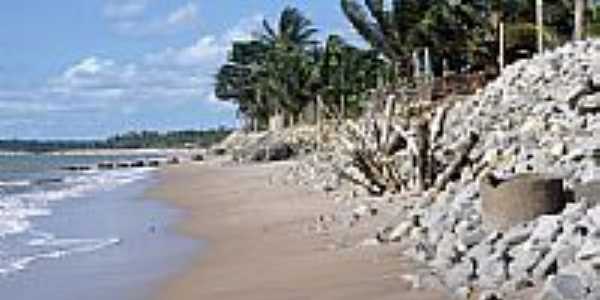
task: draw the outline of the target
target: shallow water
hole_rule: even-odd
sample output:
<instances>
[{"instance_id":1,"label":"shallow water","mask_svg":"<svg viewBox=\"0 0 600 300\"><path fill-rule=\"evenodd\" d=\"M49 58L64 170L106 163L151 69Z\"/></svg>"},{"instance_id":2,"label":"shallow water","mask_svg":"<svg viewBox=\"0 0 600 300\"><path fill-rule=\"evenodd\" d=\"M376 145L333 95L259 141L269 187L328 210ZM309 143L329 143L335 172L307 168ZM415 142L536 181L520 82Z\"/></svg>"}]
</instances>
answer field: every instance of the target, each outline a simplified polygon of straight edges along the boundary
<instances>
[{"instance_id":1,"label":"shallow water","mask_svg":"<svg viewBox=\"0 0 600 300\"><path fill-rule=\"evenodd\" d=\"M149 169L81 174L65 174L53 168L41 172L61 179L47 186L6 191L0 197L0 269L5 270L0 277L0 299L28 300L39 299L73 300L78 299L108 299L139 300L148 298L156 281L163 279L180 268L201 245L174 233L169 226L181 216L181 212L168 207L164 203L145 198L144 191L156 181L153 171ZM24 180L15 176L13 171L11 181Z\"/></svg>"}]
</instances>

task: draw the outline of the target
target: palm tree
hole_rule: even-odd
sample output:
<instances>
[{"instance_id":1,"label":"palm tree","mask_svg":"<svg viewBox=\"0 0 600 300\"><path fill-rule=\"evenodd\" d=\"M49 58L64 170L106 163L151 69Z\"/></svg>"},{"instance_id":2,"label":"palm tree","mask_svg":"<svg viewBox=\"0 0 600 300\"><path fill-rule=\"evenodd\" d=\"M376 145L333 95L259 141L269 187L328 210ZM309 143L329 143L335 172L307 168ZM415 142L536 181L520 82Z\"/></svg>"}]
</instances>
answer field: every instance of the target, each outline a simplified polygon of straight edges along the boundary
<instances>
[{"instance_id":1,"label":"palm tree","mask_svg":"<svg viewBox=\"0 0 600 300\"><path fill-rule=\"evenodd\" d=\"M472 60L474 54L480 47L488 26L488 22L481 10L485 3L481 1L462 1L455 3L444 0L393 0L390 9L386 8L384 0L365 0L364 5L360 5L356 0L341 0L342 9L348 19L356 30L371 46L380 51L390 60L406 68L413 50L422 47L429 47L434 55L434 69L440 73L443 59L447 58L451 64L457 68L465 65L465 60Z\"/></svg>"},{"instance_id":2,"label":"palm tree","mask_svg":"<svg viewBox=\"0 0 600 300\"><path fill-rule=\"evenodd\" d=\"M253 119L253 123L257 126L265 123L266 119L270 112L269 107L261 94L261 91L265 75L261 65L263 65L266 59L265 53L266 49L263 44L257 41L251 41L247 42L235 42L229 56L228 62L221 67L215 77L215 94L217 98L226 101L234 101L238 106L239 112L248 117Z\"/></svg>"},{"instance_id":3,"label":"palm tree","mask_svg":"<svg viewBox=\"0 0 600 300\"><path fill-rule=\"evenodd\" d=\"M265 90L275 110L275 115L281 116L281 113L287 113L291 123L310 99L311 86L314 80L315 66L315 61L312 53L318 44L314 37L317 32L311 21L307 18L296 8L286 7L280 15L277 26L273 26L267 21L263 20L263 32L259 35L259 39L266 49L266 63L262 66L265 73Z\"/></svg>"},{"instance_id":4,"label":"palm tree","mask_svg":"<svg viewBox=\"0 0 600 300\"><path fill-rule=\"evenodd\" d=\"M297 8L290 7L286 7L281 14L278 22L277 31L267 20L263 20L263 32L260 36L260 40L266 45L271 48L277 48L301 50L305 50L319 43L312 38L318 32L310 20L303 15Z\"/></svg>"}]
</instances>

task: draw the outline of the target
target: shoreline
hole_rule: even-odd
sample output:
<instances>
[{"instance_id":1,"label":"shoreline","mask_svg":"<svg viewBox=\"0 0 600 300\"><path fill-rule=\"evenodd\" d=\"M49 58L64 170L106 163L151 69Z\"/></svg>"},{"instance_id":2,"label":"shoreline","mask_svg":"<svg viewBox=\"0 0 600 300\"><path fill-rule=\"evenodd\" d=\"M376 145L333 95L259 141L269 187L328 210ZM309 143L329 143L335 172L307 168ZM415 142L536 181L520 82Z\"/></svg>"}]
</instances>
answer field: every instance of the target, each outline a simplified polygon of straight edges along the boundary
<instances>
[{"instance_id":1,"label":"shoreline","mask_svg":"<svg viewBox=\"0 0 600 300\"><path fill-rule=\"evenodd\" d=\"M33 222L35 228L32 233L24 233L22 238L36 243L38 249L23 248L33 260L23 268L0 278L0 293L7 299L21 300L40 299L50 299L73 300L82 299L99 300L108 299L131 300L146 300L155 293L158 283L179 271L192 256L203 246L201 242L176 234L172 227L183 216L180 210L160 200L147 197L144 192L158 183L154 173L143 178L106 190L94 190L72 198L52 203L52 214L40 217ZM82 245L73 247L77 242Z\"/></svg>"},{"instance_id":2,"label":"shoreline","mask_svg":"<svg viewBox=\"0 0 600 300\"><path fill-rule=\"evenodd\" d=\"M324 194L304 190L298 187L269 185L269 178L276 169L284 167L289 163L274 163L265 165L221 166L205 164L184 164L163 169L159 175L159 183L148 192L153 198L165 200L184 211L185 215L176 228L183 235L196 239L207 241L207 246L190 261L186 268L159 285L159 292L153 298L157 300L176 299L262 299L448 299L442 292L412 289L412 283L401 279L403 275L415 273L415 266L409 260L397 254L397 250L390 247L367 247L335 249L334 238L326 234L318 234L309 230L318 215L334 209L335 203Z\"/></svg>"}]
</instances>

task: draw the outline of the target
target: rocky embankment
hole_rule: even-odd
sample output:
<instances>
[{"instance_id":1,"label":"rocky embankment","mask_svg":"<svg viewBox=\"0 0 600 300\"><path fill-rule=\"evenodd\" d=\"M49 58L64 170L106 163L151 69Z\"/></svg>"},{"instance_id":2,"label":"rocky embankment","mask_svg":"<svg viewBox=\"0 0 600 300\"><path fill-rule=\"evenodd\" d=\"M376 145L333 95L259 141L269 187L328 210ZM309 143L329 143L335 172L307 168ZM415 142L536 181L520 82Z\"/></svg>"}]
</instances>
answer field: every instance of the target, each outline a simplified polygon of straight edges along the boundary
<instances>
[{"instance_id":1,"label":"rocky embankment","mask_svg":"<svg viewBox=\"0 0 600 300\"><path fill-rule=\"evenodd\" d=\"M426 274L416 274L415 281L420 287L430 276L440 282L459 299L514 299L528 292L522 299L531 299L531 292L539 299L600 299L600 205L600 192L600 154L600 41L585 41L570 44L532 59L520 61L506 68L501 76L479 94L454 103L449 107L441 124L444 129L438 138L440 144L452 144L472 134L479 136L465 160L467 165L440 190L417 193L387 193L377 197L367 196L363 185L350 184L344 174L353 174L351 158L335 153L319 153L306 157L279 179L296 184L306 184L332 193L341 208L335 215L318 217L317 224L321 229L345 227L349 232L356 228L371 228L361 241L351 241L359 245L383 245L397 247L405 254L429 266L431 271ZM524 174L534 174L561 180L565 193L565 203L555 207L561 209L520 222L514 222L502 227L487 225L482 185L486 178L492 177L499 182L515 180ZM519 212L530 208L513 204L504 213ZM567 198L568 193L575 193L574 197ZM528 200L528 195L516 195Z\"/></svg>"}]
</instances>

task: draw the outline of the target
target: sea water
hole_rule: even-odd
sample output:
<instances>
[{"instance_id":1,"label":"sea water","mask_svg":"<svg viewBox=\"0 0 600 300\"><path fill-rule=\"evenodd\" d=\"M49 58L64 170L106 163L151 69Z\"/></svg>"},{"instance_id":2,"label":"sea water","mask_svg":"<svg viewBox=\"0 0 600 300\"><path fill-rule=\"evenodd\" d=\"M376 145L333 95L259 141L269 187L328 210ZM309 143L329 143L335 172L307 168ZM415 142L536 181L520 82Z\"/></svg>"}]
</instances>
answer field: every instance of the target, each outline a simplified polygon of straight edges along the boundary
<instances>
[{"instance_id":1,"label":"sea water","mask_svg":"<svg viewBox=\"0 0 600 300\"><path fill-rule=\"evenodd\" d=\"M145 299L150 291L147 287L175 270L198 246L195 242L176 235L169 229L170 224L180 216L181 212L145 198L144 191L156 181L154 168L143 168L107 170L66 171L60 168L69 165L93 165L103 161L135 160L139 157L24 155L0 156L0 299L55 299L59 300L84 299Z\"/></svg>"}]
</instances>

